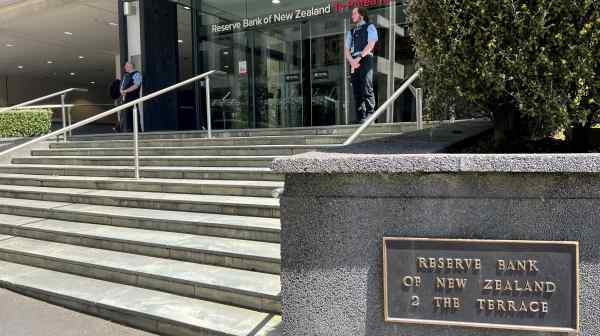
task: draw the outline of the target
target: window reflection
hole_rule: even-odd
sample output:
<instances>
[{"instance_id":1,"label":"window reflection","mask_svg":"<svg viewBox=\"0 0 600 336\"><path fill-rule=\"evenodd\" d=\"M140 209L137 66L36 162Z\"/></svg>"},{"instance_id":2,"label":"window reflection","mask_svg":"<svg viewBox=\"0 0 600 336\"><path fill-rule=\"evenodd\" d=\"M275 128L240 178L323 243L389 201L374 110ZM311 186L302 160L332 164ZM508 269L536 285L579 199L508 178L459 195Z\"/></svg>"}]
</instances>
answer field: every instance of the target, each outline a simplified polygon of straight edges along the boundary
<instances>
[{"instance_id":1,"label":"window reflection","mask_svg":"<svg viewBox=\"0 0 600 336\"><path fill-rule=\"evenodd\" d=\"M197 43L198 73L215 69L224 71L227 75L211 77L211 102L213 127L218 129L286 127L319 126L352 123L354 118L352 96L343 51L345 34L350 29L349 12L293 21L283 24L272 24L245 29L216 33L210 29L213 24L231 24L240 20L299 8L299 2L282 1L281 5L273 5L271 1L247 0L196 0L195 5L197 24L196 32ZM396 83L402 83L404 72L396 69L397 64L402 64L406 55L395 53L393 62L389 63L390 51L390 7L370 9L370 15L379 30L380 42L376 50L375 87L378 105L387 99L390 73ZM329 4L328 0L301 1L301 8ZM398 36L394 44L410 49L403 36ZM393 117L406 118L405 114Z\"/></svg>"}]
</instances>

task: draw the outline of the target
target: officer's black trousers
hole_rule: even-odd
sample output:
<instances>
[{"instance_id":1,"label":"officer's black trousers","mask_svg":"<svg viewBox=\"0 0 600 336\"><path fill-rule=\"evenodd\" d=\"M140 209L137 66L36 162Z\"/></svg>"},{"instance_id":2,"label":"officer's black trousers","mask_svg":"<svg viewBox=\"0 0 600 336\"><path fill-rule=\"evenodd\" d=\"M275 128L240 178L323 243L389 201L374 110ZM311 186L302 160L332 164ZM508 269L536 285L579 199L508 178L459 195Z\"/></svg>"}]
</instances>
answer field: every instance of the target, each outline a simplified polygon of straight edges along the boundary
<instances>
[{"instance_id":1,"label":"officer's black trousers","mask_svg":"<svg viewBox=\"0 0 600 336\"><path fill-rule=\"evenodd\" d=\"M133 132L133 107L121 111L121 124L120 126L121 132ZM138 129L141 133L141 120L140 115L138 110ZM126 99L124 103L124 104L130 102L131 102L138 98L132 98L130 99ZM139 109L139 104L138 107Z\"/></svg>"},{"instance_id":2,"label":"officer's black trousers","mask_svg":"<svg viewBox=\"0 0 600 336\"><path fill-rule=\"evenodd\" d=\"M375 112L375 104L376 104L373 86L373 80L374 56L367 56L361 60L360 66L351 76L351 81L353 90L356 109L356 119L358 122L362 121Z\"/></svg>"}]
</instances>

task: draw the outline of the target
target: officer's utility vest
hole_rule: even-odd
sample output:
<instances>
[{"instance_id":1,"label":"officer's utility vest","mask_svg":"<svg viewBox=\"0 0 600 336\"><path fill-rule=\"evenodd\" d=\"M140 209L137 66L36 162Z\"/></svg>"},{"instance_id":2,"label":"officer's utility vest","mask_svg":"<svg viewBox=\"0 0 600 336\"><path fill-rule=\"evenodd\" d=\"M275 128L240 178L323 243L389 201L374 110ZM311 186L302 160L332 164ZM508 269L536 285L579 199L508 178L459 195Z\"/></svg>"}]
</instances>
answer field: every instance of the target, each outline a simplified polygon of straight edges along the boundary
<instances>
[{"instance_id":1,"label":"officer's utility vest","mask_svg":"<svg viewBox=\"0 0 600 336\"><path fill-rule=\"evenodd\" d=\"M123 77L122 89L125 90L135 85L134 80L134 76L140 72L136 71L135 71L131 73L125 73ZM139 86L136 90L131 92L127 94L127 99L131 98L135 99L139 98L141 89Z\"/></svg>"},{"instance_id":2,"label":"officer's utility vest","mask_svg":"<svg viewBox=\"0 0 600 336\"><path fill-rule=\"evenodd\" d=\"M366 48L368 44L368 27L372 24L366 23L361 25L357 26L351 30L352 40L351 49L353 56L358 53L362 52Z\"/></svg>"}]
</instances>

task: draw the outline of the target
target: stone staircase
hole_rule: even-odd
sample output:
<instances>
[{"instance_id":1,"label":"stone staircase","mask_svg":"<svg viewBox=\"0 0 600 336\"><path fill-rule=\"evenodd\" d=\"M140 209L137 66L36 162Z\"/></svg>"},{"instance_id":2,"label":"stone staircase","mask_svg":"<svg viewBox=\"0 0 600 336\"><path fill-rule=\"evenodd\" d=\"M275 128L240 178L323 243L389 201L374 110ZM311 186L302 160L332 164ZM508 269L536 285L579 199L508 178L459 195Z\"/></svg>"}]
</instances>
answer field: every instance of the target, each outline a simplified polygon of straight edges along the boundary
<instances>
[{"instance_id":1,"label":"stone staircase","mask_svg":"<svg viewBox=\"0 0 600 336\"><path fill-rule=\"evenodd\" d=\"M280 294L279 201L273 197L275 189L283 188L283 177L269 170L273 158L315 150L342 143L355 127L333 127L225 131L215 132L215 138L208 140L203 132L172 132L144 134L141 138L142 181L134 181L131 135L118 134L74 137L69 143L50 143L48 149L31 151L31 156L14 158L11 164L0 165L0 286L35 298L162 335L278 335L281 310ZM414 123L374 125L361 140L380 138L416 129Z\"/></svg>"}]
</instances>

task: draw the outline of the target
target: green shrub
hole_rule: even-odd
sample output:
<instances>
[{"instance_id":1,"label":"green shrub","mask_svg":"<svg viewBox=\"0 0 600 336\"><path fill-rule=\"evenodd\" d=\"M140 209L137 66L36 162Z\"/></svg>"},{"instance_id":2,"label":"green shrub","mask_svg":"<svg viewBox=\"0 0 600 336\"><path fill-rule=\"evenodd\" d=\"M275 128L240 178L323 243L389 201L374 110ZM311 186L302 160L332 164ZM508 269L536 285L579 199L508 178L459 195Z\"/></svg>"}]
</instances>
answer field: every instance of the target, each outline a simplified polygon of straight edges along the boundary
<instances>
[{"instance_id":1,"label":"green shrub","mask_svg":"<svg viewBox=\"0 0 600 336\"><path fill-rule=\"evenodd\" d=\"M600 2L596 0L557 1L547 0L411 0L408 8L411 33L415 42L417 56L425 69L424 77L425 85L429 90L428 104L430 109L441 111L448 108L459 97L487 112L494 117L496 141L501 145L519 138L523 135L546 136L561 128L590 123L600 108Z\"/></svg>"},{"instance_id":2,"label":"green shrub","mask_svg":"<svg viewBox=\"0 0 600 336\"><path fill-rule=\"evenodd\" d=\"M51 130L52 112L45 109L32 109L30 110L20 110L0 113L0 137L31 137L46 134Z\"/></svg>"}]
</instances>

